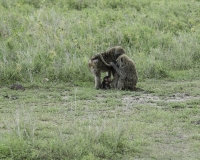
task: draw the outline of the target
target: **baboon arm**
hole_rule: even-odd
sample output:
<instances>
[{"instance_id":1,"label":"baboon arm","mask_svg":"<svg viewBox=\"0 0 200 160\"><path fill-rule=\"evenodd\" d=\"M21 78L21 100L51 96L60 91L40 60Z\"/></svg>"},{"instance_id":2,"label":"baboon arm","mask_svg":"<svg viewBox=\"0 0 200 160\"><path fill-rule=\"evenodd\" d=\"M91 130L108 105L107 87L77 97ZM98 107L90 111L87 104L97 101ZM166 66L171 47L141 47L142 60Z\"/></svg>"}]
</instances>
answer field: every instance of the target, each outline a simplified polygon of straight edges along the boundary
<instances>
[{"instance_id":1,"label":"baboon arm","mask_svg":"<svg viewBox=\"0 0 200 160\"><path fill-rule=\"evenodd\" d=\"M100 58L105 65L109 67L111 67L111 65L106 62L101 54L102 53L97 54L101 57Z\"/></svg>"},{"instance_id":2,"label":"baboon arm","mask_svg":"<svg viewBox=\"0 0 200 160\"><path fill-rule=\"evenodd\" d=\"M121 73L118 67L112 62L110 62L110 64L115 70L120 77L121 79L125 79L125 76L121 74Z\"/></svg>"}]
</instances>

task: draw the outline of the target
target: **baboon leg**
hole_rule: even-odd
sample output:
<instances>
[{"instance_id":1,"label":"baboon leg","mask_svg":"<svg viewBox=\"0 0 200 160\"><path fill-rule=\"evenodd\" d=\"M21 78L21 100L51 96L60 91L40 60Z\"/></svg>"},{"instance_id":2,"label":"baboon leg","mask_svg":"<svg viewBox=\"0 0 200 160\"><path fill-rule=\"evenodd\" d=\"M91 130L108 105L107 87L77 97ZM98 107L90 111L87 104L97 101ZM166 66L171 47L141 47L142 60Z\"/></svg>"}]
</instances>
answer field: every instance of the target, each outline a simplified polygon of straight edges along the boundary
<instances>
[{"instance_id":1,"label":"baboon leg","mask_svg":"<svg viewBox=\"0 0 200 160\"><path fill-rule=\"evenodd\" d=\"M112 71L108 71L107 76L111 77Z\"/></svg>"},{"instance_id":2,"label":"baboon leg","mask_svg":"<svg viewBox=\"0 0 200 160\"><path fill-rule=\"evenodd\" d=\"M95 76L95 88L98 89L100 88L101 84L101 73L96 73Z\"/></svg>"},{"instance_id":3,"label":"baboon leg","mask_svg":"<svg viewBox=\"0 0 200 160\"><path fill-rule=\"evenodd\" d=\"M118 80L117 87L117 89L120 90L124 89L124 79L123 81L120 77Z\"/></svg>"},{"instance_id":4,"label":"baboon leg","mask_svg":"<svg viewBox=\"0 0 200 160\"><path fill-rule=\"evenodd\" d=\"M119 81L119 76L116 72L114 75L113 73L113 79L111 83L112 88L117 89L118 79Z\"/></svg>"}]
</instances>

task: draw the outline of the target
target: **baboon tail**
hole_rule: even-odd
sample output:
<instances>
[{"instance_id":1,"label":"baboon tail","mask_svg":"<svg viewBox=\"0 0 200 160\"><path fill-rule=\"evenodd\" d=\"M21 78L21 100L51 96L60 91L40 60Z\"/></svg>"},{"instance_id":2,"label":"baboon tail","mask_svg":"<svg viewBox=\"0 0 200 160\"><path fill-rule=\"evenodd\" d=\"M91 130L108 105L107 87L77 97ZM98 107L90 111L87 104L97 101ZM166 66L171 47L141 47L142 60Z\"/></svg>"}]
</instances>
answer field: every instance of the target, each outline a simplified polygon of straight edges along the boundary
<instances>
[{"instance_id":1,"label":"baboon tail","mask_svg":"<svg viewBox=\"0 0 200 160\"><path fill-rule=\"evenodd\" d=\"M101 57L100 58L105 65L109 67L111 67L111 65L106 62L101 54L102 53L97 54Z\"/></svg>"}]
</instances>

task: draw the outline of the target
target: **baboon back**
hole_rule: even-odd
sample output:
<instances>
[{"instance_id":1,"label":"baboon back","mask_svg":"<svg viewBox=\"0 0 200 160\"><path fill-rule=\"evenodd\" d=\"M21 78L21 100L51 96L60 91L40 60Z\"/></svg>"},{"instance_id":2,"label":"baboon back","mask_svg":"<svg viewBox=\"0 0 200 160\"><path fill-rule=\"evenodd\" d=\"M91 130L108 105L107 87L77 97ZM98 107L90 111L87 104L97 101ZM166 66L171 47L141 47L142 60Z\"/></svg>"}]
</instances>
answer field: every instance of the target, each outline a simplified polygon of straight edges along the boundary
<instances>
[{"instance_id":1,"label":"baboon back","mask_svg":"<svg viewBox=\"0 0 200 160\"><path fill-rule=\"evenodd\" d=\"M133 90L135 88L136 84L138 81L138 77L135 65L133 61L126 55L125 54L120 56L119 56L116 61L116 64L112 63L112 62L110 63L113 67L115 70L117 74L114 78L114 82L111 84L115 87L113 88L122 89L131 89Z\"/></svg>"},{"instance_id":2,"label":"baboon back","mask_svg":"<svg viewBox=\"0 0 200 160\"><path fill-rule=\"evenodd\" d=\"M121 47L119 46L115 46L104 52L95 54L96 55L93 55L89 62L89 67L91 67L92 66L97 68L97 70L108 71L106 70L111 70L112 68L106 64L109 64L109 62L116 62L116 60L120 55L125 54L125 50ZM95 59L97 63L92 63ZM103 57L104 61L103 62L101 57Z\"/></svg>"}]
</instances>

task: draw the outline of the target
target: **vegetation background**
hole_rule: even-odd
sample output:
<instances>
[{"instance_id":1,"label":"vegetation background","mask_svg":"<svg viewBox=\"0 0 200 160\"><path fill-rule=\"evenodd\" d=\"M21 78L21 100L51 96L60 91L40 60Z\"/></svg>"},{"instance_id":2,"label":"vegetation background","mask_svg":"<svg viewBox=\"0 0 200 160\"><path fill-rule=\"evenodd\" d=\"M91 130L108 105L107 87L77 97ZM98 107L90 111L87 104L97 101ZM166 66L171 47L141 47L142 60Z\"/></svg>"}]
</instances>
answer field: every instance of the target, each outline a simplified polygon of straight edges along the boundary
<instances>
[{"instance_id":1,"label":"vegetation background","mask_svg":"<svg viewBox=\"0 0 200 160\"><path fill-rule=\"evenodd\" d=\"M109 91L105 93L101 91L93 91L94 79L88 68L88 60L94 54L104 51L113 46L119 45L126 49L127 54L134 60L138 71L139 79L139 86L158 96L172 96L174 92L180 92L192 96L199 96L200 62L200 0L88 0L0 0L0 82L1 86L9 85L13 83L21 83L26 85L26 92L8 92L7 88L1 87L0 117L0 159L130 159L134 157L140 159L166 159L170 157L174 159L198 159L198 150L200 146L196 141L200 140L198 126L192 126L191 122L198 124L198 114L200 100L196 99L182 103L178 102L158 102L159 106L169 107L162 110L140 104L134 108L132 103L118 101L125 95L142 96L141 93L121 92ZM182 138L188 136L192 129L194 135L187 142ZM166 143L161 152L157 143ZM189 82L183 84L170 81L185 80ZM171 143L171 151L167 140L174 142L175 147ZM13 96L17 94L18 100L12 102ZM190 144L194 144L190 149L186 148ZM181 108L181 112L176 112L177 108ZM9 97L8 102L2 97ZM181 141L185 143L175 146ZM180 150L184 144L186 149ZM176 153L176 146L180 152ZM180 141L177 140L180 133ZM153 138L145 138L149 135ZM187 109L188 105L193 107ZM83 88L76 88L78 86Z\"/></svg>"},{"instance_id":2,"label":"vegetation background","mask_svg":"<svg viewBox=\"0 0 200 160\"><path fill-rule=\"evenodd\" d=\"M177 1L173 0L168 1L164 0L133 0L135 1L127 0L122 1L118 0L101 0L97 1L87 0L41 0L1 0L0 11L0 74L1 83L16 82L33 82L47 77L50 81L59 80L66 82L89 81L93 81L93 77L88 70L87 64L89 59L93 54L104 51L109 48L114 46L119 45L125 48L128 54L136 63L140 79L170 77L170 71L179 70L186 70L199 67L200 57L200 30L199 9L200 5L198 0L194 0L190 1L186 0Z\"/></svg>"}]
</instances>

